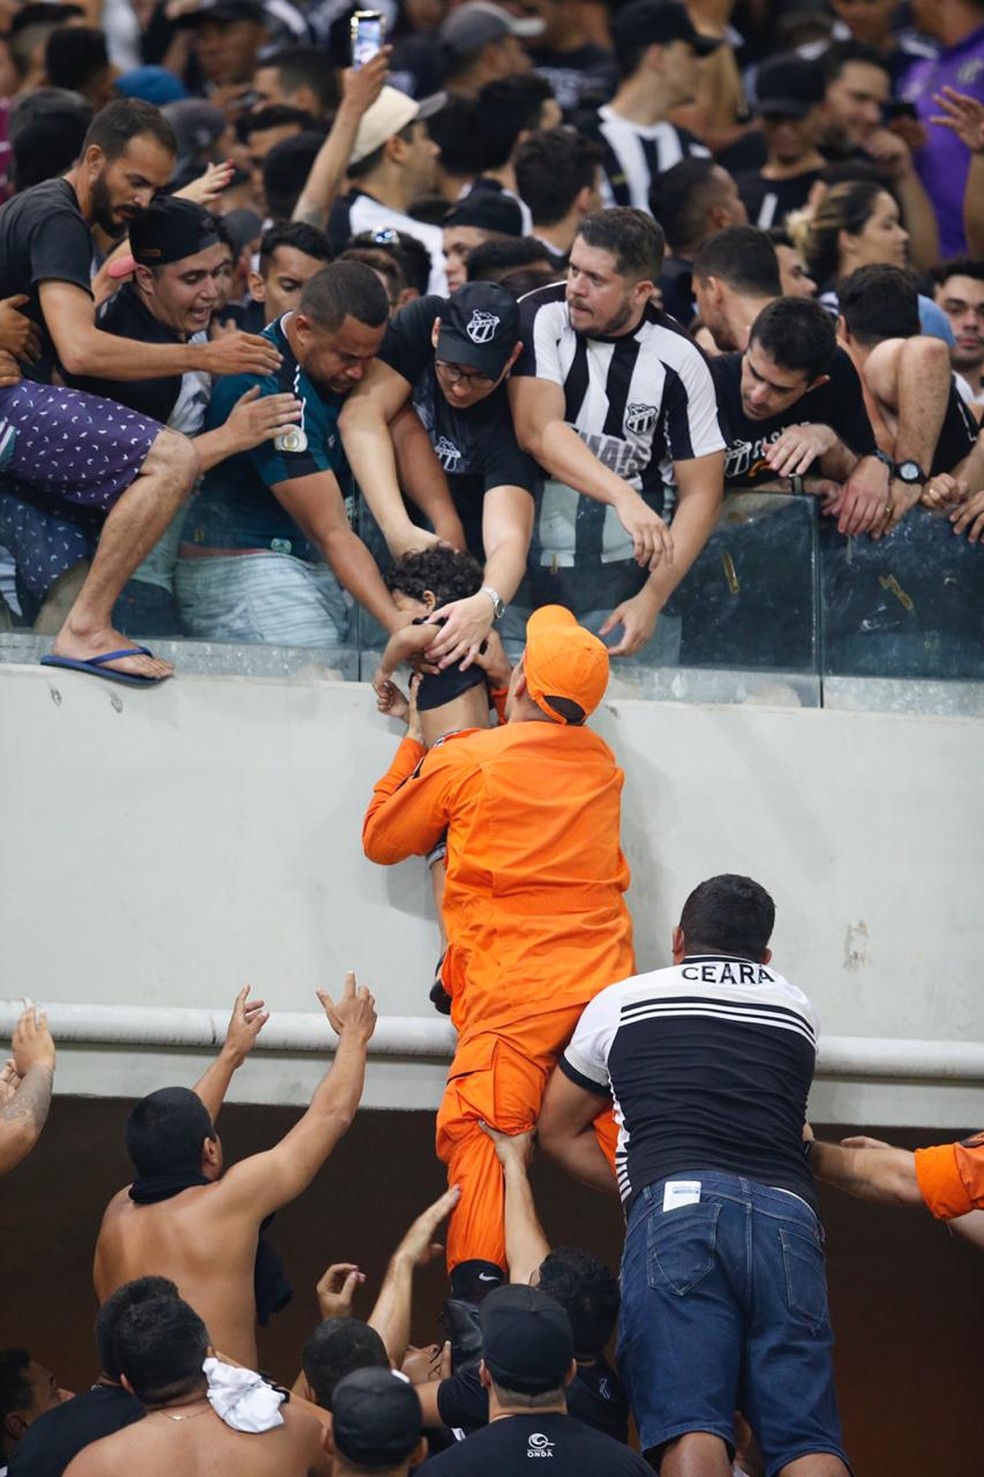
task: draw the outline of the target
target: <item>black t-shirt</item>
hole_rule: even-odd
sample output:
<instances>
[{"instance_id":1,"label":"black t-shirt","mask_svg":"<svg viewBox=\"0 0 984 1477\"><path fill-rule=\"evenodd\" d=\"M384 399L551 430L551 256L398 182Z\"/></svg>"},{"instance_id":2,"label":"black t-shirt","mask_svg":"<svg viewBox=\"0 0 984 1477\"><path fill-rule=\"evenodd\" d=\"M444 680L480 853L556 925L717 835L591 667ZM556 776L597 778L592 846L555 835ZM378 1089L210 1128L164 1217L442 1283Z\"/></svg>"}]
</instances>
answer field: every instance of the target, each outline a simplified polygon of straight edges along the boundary
<instances>
[{"instance_id":1,"label":"black t-shirt","mask_svg":"<svg viewBox=\"0 0 984 1477\"><path fill-rule=\"evenodd\" d=\"M65 377L73 388L114 400L166 426L181 390L183 376L178 375L145 380L121 381L83 376ZM96 321L99 328L114 335L145 343L164 344L179 344L185 340L178 331L159 321L148 309L131 283L127 283L99 308Z\"/></svg>"},{"instance_id":2,"label":"black t-shirt","mask_svg":"<svg viewBox=\"0 0 984 1477\"><path fill-rule=\"evenodd\" d=\"M26 293L30 300L23 311L42 328L42 353L37 363L25 367L25 376L40 382L49 382L56 362L54 347L42 316L39 298L39 284L48 281L63 281L79 287L91 295L91 271L94 248L91 233L81 213L74 190L65 179L48 180L19 194L0 208L0 298Z\"/></svg>"},{"instance_id":3,"label":"black t-shirt","mask_svg":"<svg viewBox=\"0 0 984 1477\"><path fill-rule=\"evenodd\" d=\"M726 439L725 485L727 489L746 488L775 479L776 474L764 459L765 450L789 426L809 423L829 426L847 447L859 457L874 454L877 446L864 403L861 381L848 355L838 347L831 365L827 382L809 391L782 413L764 420L753 420L744 413L740 390L742 355L736 353L712 358L709 362L717 394L720 424Z\"/></svg>"},{"instance_id":4,"label":"black t-shirt","mask_svg":"<svg viewBox=\"0 0 984 1477\"><path fill-rule=\"evenodd\" d=\"M580 108L600 105L608 101L616 89L618 78L617 68L613 53L589 41L584 45L573 50L560 51L547 48L531 48L530 53L534 70L547 80L565 117L571 116Z\"/></svg>"},{"instance_id":5,"label":"black t-shirt","mask_svg":"<svg viewBox=\"0 0 984 1477\"><path fill-rule=\"evenodd\" d=\"M143 1418L145 1413L143 1405L133 1396L119 1386L97 1385L91 1389L51 1409L32 1423L17 1447L8 1467L8 1477L59 1477L78 1453L91 1444Z\"/></svg>"},{"instance_id":6,"label":"black t-shirt","mask_svg":"<svg viewBox=\"0 0 984 1477\"><path fill-rule=\"evenodd\" d=\"M972 450L978 435L979 429L970 411L957 390L955 383L951 383L950 398L929 472L933 475L940 473L952 473L956 467Z\"/></svg>"},{"instance_id":7,"label":"black t-shirt","mask_svg":"<svg viewBox=\"0 0 984 1477\"><path fill-rule=\"evenodd\" d=\"M481 533L482 501L486 491L504 485L520 486L534 496L540 479L535 462L517 445L504 384L498 387L489 397L462 411L448 403L437 381L431 331L446 304L446 299L432 295L412 301L396 315L389 326L378 357L411 384L413 404L424 425L446 475L454 504L464 524L469 550L482 560Z\"/></svg>"},{"instance_id":8,"label":"black t-shirt","mask_svg":"<svg viewBox=\"0 0 984 1477\"><path fill-rule=\"evenodd\" d=\"M628 1403L621 1380L602 1357L593 1365L578 1365L577 1372L566 1392L569 1416L623 1444L628 1440ZM440 1383L437 1396L438 1410L443 1424L453 1430L475 1431L488 1423L488 1395L479 1378L478 1365L470 1365Z\"/></svg>"},{"instance_id":9,"label":"black t-shirt","mask_svg":"<svg viewBox=\"0 0 984 1477\"><path fill-rule=\"evenodd\" d=\"M737 188L748 214L749 222L763 229L782 227L788 212L801 209L806 205L811 189L820 176L820 170L811 170L791 178L776 180L764 179L760 171L756 170L738 174L736 178Z\"/></svg>"},{"instance_id":10,"label":"black t-shirt","mask_svg":"<svg viewBox=\"0 0 984 1477\"><path fill-rule=\"evenodd\" d=\"M550 1459L550 1477L627 1477L652 1477L652 1469L636 1452L567 1414L526 1412L497 1419L447 1450L426 1461L419 1470L431 1477L501 1477L527 1468L528 1459Z\"/></svg>"}]
</instances>

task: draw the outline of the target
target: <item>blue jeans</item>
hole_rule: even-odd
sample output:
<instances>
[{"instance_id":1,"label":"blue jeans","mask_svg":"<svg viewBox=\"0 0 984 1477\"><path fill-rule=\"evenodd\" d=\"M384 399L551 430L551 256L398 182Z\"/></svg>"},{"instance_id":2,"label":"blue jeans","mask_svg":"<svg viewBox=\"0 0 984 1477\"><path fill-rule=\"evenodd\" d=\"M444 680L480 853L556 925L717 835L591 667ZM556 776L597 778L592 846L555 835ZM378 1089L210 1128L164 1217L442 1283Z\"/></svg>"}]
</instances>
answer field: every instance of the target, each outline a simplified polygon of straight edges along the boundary
<instances>
[{"instance_id":1,"label":"blue jeans","mask_svg":"<svg viewBox=\"0 0 984 1477\"><path fill-rule=\"evenodd\" d=\"M740 1409L752 1427L764 1455L769 1477L796 1458L823 1451L844 1459L832 1370L833 1336L828 1313L822 1229L812 1209L798 1197L734 1175L695 1169L645 1187L631 1207L623 1258L618 1360L644 1451L650 1453L687 1432L710 1432L733 1449L734 1412ZM699 1201L663 1210L666 1185L699 1181Z\"/></svg>"}]
</instances>

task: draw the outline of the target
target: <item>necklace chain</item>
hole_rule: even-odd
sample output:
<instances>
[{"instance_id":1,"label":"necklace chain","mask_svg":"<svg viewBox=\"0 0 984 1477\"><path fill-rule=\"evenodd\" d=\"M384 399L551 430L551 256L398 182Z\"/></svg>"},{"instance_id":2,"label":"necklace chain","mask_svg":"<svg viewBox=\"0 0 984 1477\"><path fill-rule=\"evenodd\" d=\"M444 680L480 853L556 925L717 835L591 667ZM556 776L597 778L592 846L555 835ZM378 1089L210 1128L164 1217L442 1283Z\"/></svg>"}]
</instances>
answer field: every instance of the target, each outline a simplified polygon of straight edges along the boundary
<instances>
[{"instance_id":1,"label":"necklace chain","mask_svg":"<svg viewBox=\"0 0 984 1477\"><path fill-rule=\"evenodd\" d=\"M194 1419L209 1412L212 1407L206 1402L205 1409L188 1414L175 1414L165 1409L160 1409L150 1412L152 1414L159 1414L176 1422L180 1422Z\"/></svg>"}]
</instances>

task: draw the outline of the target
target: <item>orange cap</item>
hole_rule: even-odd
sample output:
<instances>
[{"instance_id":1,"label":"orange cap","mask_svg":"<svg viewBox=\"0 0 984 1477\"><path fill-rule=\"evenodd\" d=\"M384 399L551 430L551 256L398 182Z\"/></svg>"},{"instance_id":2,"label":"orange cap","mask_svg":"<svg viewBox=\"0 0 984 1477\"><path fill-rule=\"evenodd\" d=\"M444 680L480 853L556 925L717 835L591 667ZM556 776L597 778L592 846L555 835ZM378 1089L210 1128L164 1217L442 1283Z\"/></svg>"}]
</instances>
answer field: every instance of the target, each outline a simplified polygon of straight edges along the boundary
<instances>
[{"instance_id":1,"label":"orange cap","mask_svg":"<svg viewBox=\"0 0 984 1477\"><path fill-rule=\"evenodd\" d=\"M559 605L548 605L536 610L528 620L523 665L527 689L532 700L553 718L562 723L583 721L565 715L551 705L551 698L562 698L579 706L585 717L597 707L606 692L609 676L609 657L607 649L600 639L579 625L571 611Z\"/></svg>"}]
</instances>

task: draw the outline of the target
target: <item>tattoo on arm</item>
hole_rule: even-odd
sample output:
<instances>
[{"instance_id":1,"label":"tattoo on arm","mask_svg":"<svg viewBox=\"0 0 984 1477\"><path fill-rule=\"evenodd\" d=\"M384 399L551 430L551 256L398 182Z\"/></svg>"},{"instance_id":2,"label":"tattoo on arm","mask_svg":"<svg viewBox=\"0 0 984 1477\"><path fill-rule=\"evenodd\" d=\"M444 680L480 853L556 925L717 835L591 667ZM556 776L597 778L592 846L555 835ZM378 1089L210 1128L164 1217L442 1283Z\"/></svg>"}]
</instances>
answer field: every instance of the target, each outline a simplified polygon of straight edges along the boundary
<instances>
[{"instance_id":1,"label":"tattoo on arm","mask_svg":"<svg viewBox=\"0 0 984 1477\"><path fill-rule=\"evenodd\" d=\"M0 1124L26 1119L36 1135L40 1135L49 1112L53 1085L53 1074L49 1067L37 1065L29 1068L13 1095L0 1111Z\"/></svg>"}]
</instances>

